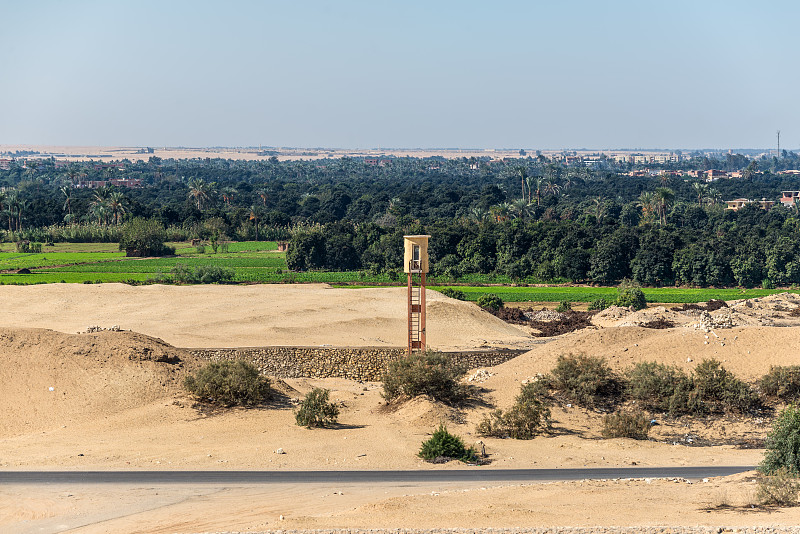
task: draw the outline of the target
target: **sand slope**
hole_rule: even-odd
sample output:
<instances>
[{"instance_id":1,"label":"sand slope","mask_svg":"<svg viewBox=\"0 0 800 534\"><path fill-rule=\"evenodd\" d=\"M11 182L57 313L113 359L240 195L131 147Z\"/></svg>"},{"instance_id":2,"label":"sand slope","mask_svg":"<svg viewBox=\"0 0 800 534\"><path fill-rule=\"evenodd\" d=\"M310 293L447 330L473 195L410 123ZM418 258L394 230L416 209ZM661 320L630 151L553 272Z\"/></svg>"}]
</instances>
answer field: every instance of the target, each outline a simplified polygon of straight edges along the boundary
<instances>
[{"instance_id":1,"label":"sand slope","mask_svg":"<svg viewBox=\"0 0 800 534\"><path fill-rule=\"evenodd\" d=\"M0 381L3 385L0 400L4 412L0 420L0 437L4 437L94 420L129 410L181 391L180 383L187 370L196 368L197 364L191 355L152 338L131 332L104 332L92 334L70 335L42 329L16 329L0 328Z\"/></svg>"},{"instance_id":2,"label":"sand slope","mask_svg":"<svg viewBox=\"0 0 800 534\"><path fill-rule=\"evenodd\" d=\"M122 284L52 284L31 286L0 286L0 326L47 328L69 333L84 331L90 324L108 328L112 325L160 338L177 347L314 346L406 346L406 288L335 289L323 284L303 285L203 286L167 286L159 285L135 287ZM529 343L532 338L526 331L501 321L472 304L445 297L437 292L428 291L428 345L438 348L471 348L483 345L510 346Z\"/></svg>"}]
</instances>

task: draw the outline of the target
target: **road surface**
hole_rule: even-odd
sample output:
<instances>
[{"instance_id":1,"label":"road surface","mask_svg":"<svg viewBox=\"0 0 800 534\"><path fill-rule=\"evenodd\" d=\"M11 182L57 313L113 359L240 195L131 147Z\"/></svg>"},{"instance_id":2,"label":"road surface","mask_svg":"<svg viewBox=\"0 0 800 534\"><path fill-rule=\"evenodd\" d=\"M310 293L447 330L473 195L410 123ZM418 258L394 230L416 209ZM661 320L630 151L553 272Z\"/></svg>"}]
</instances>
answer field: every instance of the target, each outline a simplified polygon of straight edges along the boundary
<instances>
[{"instance_id":1,"label":"road surface","mask_svg":"<svg viewBox=\"0 0 800 534\"><path fill-rule=\"evenodd\" d=\"M235 485L319 483L406 483L469 482L532 482L591 479L638 478L675 478L698 479L730 475L755 469L755 466L701 466L697 467L651 467L552 469L490 469L478 467L462 469L391 471L0 471L0 485L19 484L192 484L212 484Z\"/></svg>"}]
</instances>

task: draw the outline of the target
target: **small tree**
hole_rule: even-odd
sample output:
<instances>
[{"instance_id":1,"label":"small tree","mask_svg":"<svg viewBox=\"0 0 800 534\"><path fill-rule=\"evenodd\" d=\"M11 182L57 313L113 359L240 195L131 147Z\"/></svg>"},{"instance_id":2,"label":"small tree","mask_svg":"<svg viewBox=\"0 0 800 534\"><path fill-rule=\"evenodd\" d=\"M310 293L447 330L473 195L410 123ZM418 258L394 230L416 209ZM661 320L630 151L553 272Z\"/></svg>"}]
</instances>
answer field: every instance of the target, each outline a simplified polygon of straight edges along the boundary
<instances>
[{"instance_id":1,"label":"small tree","mask_svg":"<svg viewBox=\"0 0 800 534\"><path fill-rule=\"evenodd\" d=\"M166 231L159 221L137 217L125 223L122 228L122 234L120 239L119 248L122 251L126 251L126 256L160 256L174 254L175 250L173 248L165 246L166 237Z\"/></svg>"},{"instance_id":2,"label":"small tree","mask_svg":"<svg viewBox=\"0 0 800 534\"><path fill-rule=\"evenodd\" d=\"M615 305L622 307L630 307L636 310L644 309L647 305L645 296L641 288L634 282L624 280L619 286Z\"/></svg>"},{"instance_id":3,"label":"small tree","mask_svg":"<svg viewBox=\"0 0 800 534\"><path fill-rule=\"evenodd\" d=\"M492 311L496 311L503 307L504 303L502 299L496 295L491 293L482 295L477 299L477 305L481 307Z\"/></svg>"},{"instance_id":4,"label":"small tree","mask_svg":"<svg viewBox=\"0 0 800 534\"><path fill-rule=\"evenodd\" d=\"M441 423L430 439L422 443L418 456L428 461L433 461L454 459L466 462L473 462L478 460L474 450L465 446L461 438L448 432L444 424Z\"/></svg>"},{"instance_id":5,"label":"small tree","mask_svg":"<svg viewBox=\"0 0 800 534\"><path fill-rule=\"evenodd\" d=\"M783 468L787 469L792 476L797 477L800 473L800 407L796 405L791 405L781 412L773 423L773 427L767 437L765 457L759 467L760 471L768 476L776 473Z\"/></svg>"},{"instance_id":6,"label":"small tree","mask_svg":"<svg viewBox=\"0 0 800 534\"><path fill-rule=\"evenodd\" d=\"M295 414L296 423L300 426L305 426L310 428L319 427L324 427L336 424L338 419L339 410L337 406L329 401L329 390L320 388L313 388L304 398Z\"/></svg>"}]
</instances>

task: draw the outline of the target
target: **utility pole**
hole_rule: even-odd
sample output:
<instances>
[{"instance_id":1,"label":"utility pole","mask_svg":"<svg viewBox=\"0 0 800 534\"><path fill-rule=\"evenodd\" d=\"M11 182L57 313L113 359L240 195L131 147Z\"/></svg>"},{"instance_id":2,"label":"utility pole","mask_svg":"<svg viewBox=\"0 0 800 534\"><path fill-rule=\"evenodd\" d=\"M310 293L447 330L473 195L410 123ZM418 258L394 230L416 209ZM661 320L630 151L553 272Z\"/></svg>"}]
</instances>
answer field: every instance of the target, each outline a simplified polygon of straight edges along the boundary
<instances>
[{"instance_id":1,"label":"utility pole","mask_svg":"<svg viewBox=\"0 0 800 534\"><path fill-rule=\"evenodd\" d=\"M777 130L777 158L780 159L780 135L781 131L779 130Z\"/></svg>"}]
</instances>

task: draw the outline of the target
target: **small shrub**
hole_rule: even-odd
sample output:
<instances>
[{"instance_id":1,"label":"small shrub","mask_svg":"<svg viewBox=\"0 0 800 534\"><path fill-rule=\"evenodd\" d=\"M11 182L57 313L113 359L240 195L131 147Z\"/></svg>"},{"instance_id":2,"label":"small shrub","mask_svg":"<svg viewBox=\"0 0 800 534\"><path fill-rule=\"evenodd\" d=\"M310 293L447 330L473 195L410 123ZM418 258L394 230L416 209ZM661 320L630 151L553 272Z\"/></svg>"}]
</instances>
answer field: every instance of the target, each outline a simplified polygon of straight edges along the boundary
<instances>
[{"instance_id":1,"label":"small shrub","mask_svg":"<svg viewBox=\"0 0 800 534\"><path fill-rule=\"evenodd\" d=\"M551 387L559 391L569 399L581 405L592 407L614 395L619 385L615 376L603 358L593 357L582 355L560 355L552 372Z\"/></svg>"},{"instance_id":2,"label":"small shrub","mask_svg":"<svg viewBox=\"0 0 800 534\"><path fill-rule=\"evenodd\" d=\"M647 439L650 428L650 420L642 413L618 412L617 413L606 415L603 420L602 436L606 438L616 438L623 437L641 440Z\"/></svg>"},{"instance_id":3,"label":"small shrub","mask_svg":"<svg viewBox=\"0 0 800 534\"><path fill-rule=\"evenodd\" d=\"M613 302L601 297L591 301L588 307L588 311L600 311L606 309L611 306Z\"/></svg>"},{"instance_id":4,"label":"small shrub","mask_svg":"<svg viewBox=\"0 0 800 534\"><path fill-rule=\"evenodd\" d=\"M463 301L466 300L466 296L464 292L460 290L452 288L443 288L440 292L447 297L452 298Z\"/></svg>"},{"instance_id":5,"label":"small shrub","mask_svg":"<svg viewBox=\"0 0 800 534\"><path fill-rule=\"evenodd\" d=\"M329 401L329 390L320 388L313 388L304 398L295 414L296 423L300 426L305 426L310 428L319 427L326 427L337 423L339 411L338 407Z\"/></svg>"},{"instance_id":6,"label":"small shrub","mask_svg":"<svg viewBox=\"0 0 800 534\"><path fill-rule=\"evenodd\" d=\"M206 248L204 244L199 244L195 247L197 255L198 254L203 254L206 252Z\"/></svg>"},{"instance_id":7,"label":"small shrub","mask_svg":"<svg viewBox=\"0 0 800 534\"><path fill-rule=\"evenodd\" d=\"M560 313L564 313L572 310L572 307L571 302L564 300L566 301L561 301L557 307L556 307L555 311Z\"/></svg>"},{"instance_id":8,"label":"small shrub","mask_svg":"<svg viewBox=\"0 0 800 534\"><path fill-rule=\"evenodd\" d=\"M762 280L762 289L766 289L770 290L775 288L775 286L773 282L770 278L766 278Z\"/></svg>"},{"instance_id":9,"label":"small shrub","mask_svg":"<svg viewBox=\"0 0 800 534\"><path fill-rule=\"evenodd\" d=\"M764 505L791 506L796 504L800 490L800 481L785 467L781 467L772 474L768 475L761 474L758 479L758 484L757 497L759 504Z\"/></svg>"},{"instance_id":10,"label":"small shrub","mask_svg":"<svg viewBox=\"0 0 800 534\"><path fill-rule=\"evenodd\" d=\"M444 425L441 423L430 439L422 443L418 456L428 461L439 461L442 459L453 459L465 462L474 462L478 460L475 451L471 448L466 448L461 438L455 435L449 433Z\"/></svg>"},{"instance_id":11,"label":"small shrub","mask_svg":"<svg viewBox=\"0 0 800 534\"><path fill-rule=\"evenodd\" d=\"M490 412L478 425L476 430L481 436L506 437L517 439L531 439L541 432L549 430L551 413L547 404L540 397L541 388L535 383L529 383L522 386L520 393L516 398L515 405L505 413L499 409Z\"/></svg>"},{"instance_id":12,"label":"small shrub","mask_svg":"<svg viewBox=\"0 0 800 534\"><path fill-rule=\"evenodd\" d=\"M800 366L771 366L770 370L767 374L763 376L759 382L759 387L764 394L771 397L775 397L785 402L795 402L800 400Z\"/></svg>"},{"instance_id":13,"label":"small shrub","mask_svg":"<svg viewBox=\"0 0 800 534\"><path fill-rule=\"evenodd\" d=\"M232 361L226 361L212 362L186 378L184 384L187 390L201 400L209 403L228 407L237 405L246 406L258 405L271 397L271 391L269 379L260 375L259 370L251 364L240 360Z\"/></svg>"},{"instance_id":14,"label":"small shrub","mask_svg":"<svg viewBox=\"0 0 800 534\"><path fill-rule=\"evenodd\" d=\"M800 475L800 407L792 405L781 412L775 419L771 430L766 439L766 452L763 460L758 470L767 475L773 475L781 469L787 469L790 474L794 476Z\"/></svg>"},{"instance_id":15,"label":"small shrub","mask_svg":"<svg viewBox=\"0 0 800 534\"><path fill-rule=\"evenodd\" d=\"M196 284L198 283L203 284L222 283L231 281L235 273L232 269L215 265L200 265L193 269L186 266L181 263L176 263L170 272L175 282L180 283Z\"/></svg>"},{"instance_id":16,"label":"small shrub","mask_svg":"<svg viewBox=\"0 0 800 534\"><path fill-rule=\"evenodd\" d=\"M479 297L476 302L478 306L492 311L496 311L504 306L504 302L501 298L494 294L484 294Z\"/></svg>"},{"instance_id":17,"label":"small shrub","mask_svg":"<svg viewBox=\"0 0 800 534\"><path fill-rule=\"evenodd\" d=\"M621 307L630 307L634 310L638 310L646 308L646 298L641 288L628 284L623 284L618 289L617 298L615 304Z\"/></svg>"},{"instance_id":18,"label":"small shrub","mask_svg":"<svg viewBox=\"0 0 800 534\"><path fill-rule=\"evenodd\" d=\"M391 363L383 379L383 397L390 401L400 397L414 397L422 395L428 395L438 401L450 404L458 404L466 400L468 393L467 387L457 381L464 373L464 369L455 365L443 354L430 351L422 353L414 353Z\"/></svg>"}]
</instances>

